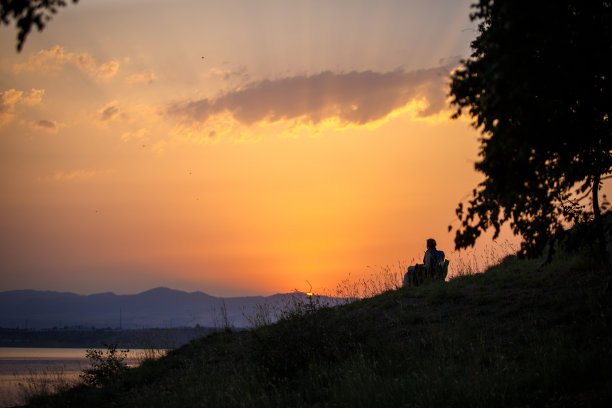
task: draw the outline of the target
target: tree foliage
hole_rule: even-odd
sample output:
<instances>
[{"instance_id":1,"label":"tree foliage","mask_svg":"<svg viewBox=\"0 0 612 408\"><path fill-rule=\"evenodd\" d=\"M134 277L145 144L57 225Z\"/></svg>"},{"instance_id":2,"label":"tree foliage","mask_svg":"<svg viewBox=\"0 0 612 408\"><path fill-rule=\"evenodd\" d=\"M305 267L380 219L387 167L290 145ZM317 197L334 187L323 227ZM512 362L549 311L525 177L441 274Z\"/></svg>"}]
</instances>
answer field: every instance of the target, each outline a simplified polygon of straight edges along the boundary
<instances>
[{"instance_id":1,"label":"tree foliage","mask_svg":"<svg viewBox=\"0 0 612 408\"><path fill-rule=\"evenodd\" d=\"M473 7L472 19L480 21L478 36L472 43L473 54L453 73L450 94L456 118L468 110L473 126L482 132L479 160L474 167L486 177L475 189L465 208L461 202L456 211L462 225L456 230L455 245L457 249L472 246L483 231L493 227L497 238L502 224L509 222L513 232L522 236L521 254L529 256L540 255L546 246L560 239L568 226L578 221L594 219L598 229L600 248L605 252L604 234L601 225L601 213L606 210L606 202L600 204L598 194L602 181L612 172L612 143L610 119L612 104L612 63L612 2L588 0L480 0ZM581 200L591 197L591 206L585 206Z\"/></svg>"},{"instance_id":2,"label":"tree foliage","mask_svg":"<svg viewBox=\"0 0 612 408\"><path fill-rule=\"evenodd\" d=\"M0 0L0 19L2 23L8 25L14 20L17 30L17 50L21 51L26 38L31 30L32 26L36 26L37 30L41 32L51 18L53 14L57 13L58 8L66 6L67 0ZM72 0L76 4L79 0Z\"/></svg>"}]
</instances>

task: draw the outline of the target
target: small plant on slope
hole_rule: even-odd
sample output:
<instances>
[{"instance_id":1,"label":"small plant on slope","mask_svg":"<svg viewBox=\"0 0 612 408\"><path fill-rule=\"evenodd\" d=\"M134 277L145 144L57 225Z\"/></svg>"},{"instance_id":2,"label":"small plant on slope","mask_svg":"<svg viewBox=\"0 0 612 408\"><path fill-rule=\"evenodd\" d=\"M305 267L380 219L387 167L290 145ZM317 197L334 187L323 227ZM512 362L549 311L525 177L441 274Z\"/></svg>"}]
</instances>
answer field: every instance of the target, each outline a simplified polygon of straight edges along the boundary
<instances>
[{"instance_id":1,"label":"small plant on slope","mask_svg":"<svg viewBox=\"0 0 612 408\"><path fill-rule=\"evenodd\" d=\"M113 344L109 345L105 344L108 350L104 351L96 349L87 349L86 356L90 361L91 367L84 370L80 377L85 384L92 386L101 386L111 382L127 369L127 365L124 361L129 350L118 350L116 345Z\"/></svg>"}]
</instances>

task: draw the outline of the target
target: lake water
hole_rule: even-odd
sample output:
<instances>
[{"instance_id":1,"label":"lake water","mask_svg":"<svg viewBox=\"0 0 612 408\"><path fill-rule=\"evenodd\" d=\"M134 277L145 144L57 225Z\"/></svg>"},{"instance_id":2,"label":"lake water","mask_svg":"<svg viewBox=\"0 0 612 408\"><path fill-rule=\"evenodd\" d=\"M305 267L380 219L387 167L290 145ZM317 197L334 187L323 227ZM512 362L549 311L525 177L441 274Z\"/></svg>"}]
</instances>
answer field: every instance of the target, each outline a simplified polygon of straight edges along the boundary
<instances>
[{"instance_id":1,"label":"lake water","mask_svg":"<svg viewBox=\"0 0 612 408\"><path fill-rule=\"evenodd\" d=\"M0 347L0 407L12 406L23 402L23 394L30 391L33 383L39 387L44 385L50 388L62 383L76 382L82 370L89 367L89 360L85 357L87 349L77 348L12 348ZM128 365L135 365L144 359L145 350L139 349L129 351L126 361Z\"/></svg>"}]
</instances>

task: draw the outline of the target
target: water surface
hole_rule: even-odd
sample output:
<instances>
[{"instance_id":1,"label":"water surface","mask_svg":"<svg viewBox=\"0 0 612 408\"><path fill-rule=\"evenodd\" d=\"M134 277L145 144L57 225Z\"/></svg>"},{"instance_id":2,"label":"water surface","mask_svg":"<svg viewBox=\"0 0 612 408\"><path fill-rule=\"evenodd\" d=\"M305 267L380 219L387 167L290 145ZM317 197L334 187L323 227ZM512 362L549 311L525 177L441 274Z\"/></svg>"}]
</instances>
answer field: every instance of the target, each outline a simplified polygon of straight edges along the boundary
<instances>
[{"instance_id":1,"label":"water surface","mask_svg":"<svg viewBox=\"0 0 612 408\"><path fill-rule=\"evenodd\" d=\"M0 406L5 407L24 402L22 398L23 391L35 383L39 384L46 384L51 387L60 383L69 383L77 381L80 373L91 364L85 356L88 349L82 348L22 348L0 347ZM129 350L126 361L127 365L136 365L145 357L145 350L141 349Z\"/></svg>"}]
</instances>

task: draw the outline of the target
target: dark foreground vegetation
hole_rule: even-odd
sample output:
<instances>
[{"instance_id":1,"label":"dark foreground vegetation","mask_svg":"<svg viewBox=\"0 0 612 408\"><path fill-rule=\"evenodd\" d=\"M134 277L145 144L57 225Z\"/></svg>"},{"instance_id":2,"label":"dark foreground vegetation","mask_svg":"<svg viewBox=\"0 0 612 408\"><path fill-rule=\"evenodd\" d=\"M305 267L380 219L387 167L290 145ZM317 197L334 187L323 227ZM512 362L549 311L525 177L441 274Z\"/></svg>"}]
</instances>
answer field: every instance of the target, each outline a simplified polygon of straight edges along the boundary
<instances>
[{"instance_id":1,"label":"dark foreground vegetation","mask_svg":"<svg viewBox=\"0 0 612 408\"><path fill-rule=\"evenodd\" d=\"M32 399L30 407L80 407L84 406L177 407L207 406L216 407L465 407L608 406L612 400L612 302L611 274L607 267L597 266L586 252L562 257L541 268L541 261L523 261L511 256L483 274L460 277L446 283L437 282L422 286L389 291L374 297L336 308L322 308L312 312L309 307L297 307L278 323L240 332L228 330L197 339L159 359L144 361L139 367L123 371L116 380L102 387L79 386L52 396Z\"/></svg>"}]
</instances>

